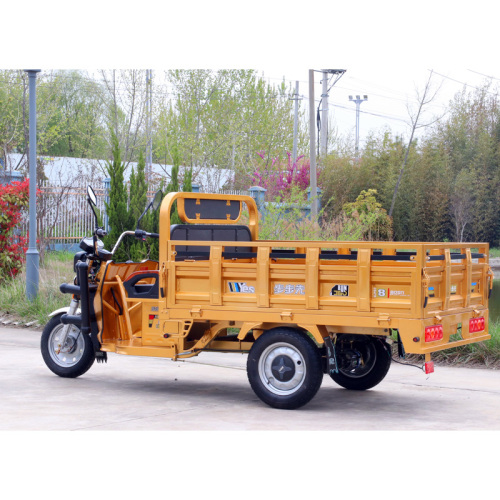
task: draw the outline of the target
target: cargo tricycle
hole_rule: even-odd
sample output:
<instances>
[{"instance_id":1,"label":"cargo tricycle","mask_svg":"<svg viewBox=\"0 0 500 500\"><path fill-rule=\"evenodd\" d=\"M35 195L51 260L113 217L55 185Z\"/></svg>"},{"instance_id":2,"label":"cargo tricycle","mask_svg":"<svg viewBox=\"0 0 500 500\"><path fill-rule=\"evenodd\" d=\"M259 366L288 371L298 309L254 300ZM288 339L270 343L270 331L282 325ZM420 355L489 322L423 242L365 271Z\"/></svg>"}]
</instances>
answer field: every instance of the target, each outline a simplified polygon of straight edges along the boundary
<instances>
[{"instance_id":1,"label":"cargo tricycle","mask_svg":"<svg viewBox=\"0 0 500 500\"><path fill-rule=\"evenodd\" d=\"M325 373L345 389L363 391L378 385L389 372L394 353L402 357L407 353L424 355L422 370L433 372L432 352L488 339L488 300L494 277L489 265L489 248L487 243L272 241L258 239L259 212L252 196L177 192L155 196L146 210L159 208L159 235L139 229L123 233L112 250L104 249L101 239L106 233L97 223L93 235L83 238L74 260L75 282L61 285L61 291L72 296L69 307L54 312L41 337L41 350L47 366L60 377L79 377L88 371L95 361L106 361L108 353L166 358L180 360L208 352L247 353L247 379L256 395L271 408L294 409L307 404L319 390ZM125 237L159 238L159 260L116 262L113 255ZM171 225L171 214L175 203L182 223ZM92 211L96 205L96 196L89 186L87 198Z\"/></svg>"}]
</instances>

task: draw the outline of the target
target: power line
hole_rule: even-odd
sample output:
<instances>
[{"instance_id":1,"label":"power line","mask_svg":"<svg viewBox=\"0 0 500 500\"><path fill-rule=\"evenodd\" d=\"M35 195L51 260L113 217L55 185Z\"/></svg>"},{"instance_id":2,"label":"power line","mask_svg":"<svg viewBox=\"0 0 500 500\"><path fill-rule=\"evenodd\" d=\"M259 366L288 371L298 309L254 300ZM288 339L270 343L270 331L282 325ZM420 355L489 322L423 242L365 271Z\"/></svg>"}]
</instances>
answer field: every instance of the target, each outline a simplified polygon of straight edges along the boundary
<instances>
[{"instance_id":1,"label":"power line","mask_svg":"<svg viewBox=\"0 0 500 500\"><path fill-rule=\"evenodd\" d=\"M483 91L490 94L497 96L498 96L498 92L491 92L480 88L455 79L445 75L439 73L435 71L434 72L435 74L440 76L451 81L453 81L462 85L466 87L468 87L472 88L476 90Z\"/></svg>"},{"instance_id":2,"label":"power line","mask_svg":"<svg viewBox=\"0 0 500 500\"><path fill-rule=\"evenodd\" d=\"M472 70L468 69L468 71L472 72L490 79L494 79L495 80L500 81L500 79L489 75L486 75L482 73Z\"/></svg>"},{"instance_id":3,"label":"power line","mask_svg":"<svg viewBox=\"0 0 500 500\"><path fill-rule=\"evenodd\" d=\"M396 115L390 115L365 111L360 110L361 113L368 114L379 117L394 120L401 121L407 123L408 123L406 119L399 117L394 116ZM348 107L336 104L332 104L333 107L336 107L344 109L349 111L350 112L355 113L356 111L355 109ZM322 101L319 99L315 99L315 103L319 103ZM307 99L307 96L303 95L299 96L304 99Z\"/></svg>"},{"instance_id":4,"label":"power line","mask_svg":"<svg viewBox=\"0 0 500 500\"><path fill-rule=\"evenodd\" d=\"M408 123L408 121L402 118L400 118L393 116L379 114L367 111L364 111L360 109L360 113L367 114L382 118L399 121L406 123ZM340 105L334 104L332 106L348 110L349 111L355 113L356 111L355 109Z\"/></svg>"}]
</instances>

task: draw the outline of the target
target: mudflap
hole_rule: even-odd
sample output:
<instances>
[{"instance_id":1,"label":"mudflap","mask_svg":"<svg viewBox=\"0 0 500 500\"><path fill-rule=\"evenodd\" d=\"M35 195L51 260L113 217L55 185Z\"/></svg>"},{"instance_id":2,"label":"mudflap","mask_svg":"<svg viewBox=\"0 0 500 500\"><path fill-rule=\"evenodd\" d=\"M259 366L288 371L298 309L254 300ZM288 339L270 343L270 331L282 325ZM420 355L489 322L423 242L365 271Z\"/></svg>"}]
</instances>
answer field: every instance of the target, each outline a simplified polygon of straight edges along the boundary
<instances>
[{"instance_id":1,"label":"mudflap","mask_svg":"<svg viewBox=\"0 0 500 500\"><path fill-rule=\"evenodd\" d=\"M100 351L98 351L95 352L95 358L98 363L102 363L106 362L107 364L107 352L98 350Z\"/></svg>"},{"instance_id":2,"label":"mudflap","mask_svg":"<svg viewBox=\"0 0 500 500\"><path fill-rule=\"evenodd\" d=\"M325 348L326 346L327 361L327 365L326 370L329 375L338 373L338 365L336 357L335 347L332 341L331 337L327 336L329 337L324 338Z\"/></svg>"},{"instance_id":3,"label":"mudflap","mask_svg":"<svg viewBox=\"0 0 500 500\"><path fill-rule=\"evenodd\" d=\"M406 354L401 337L398 330L396 330L397 332L397 342L398 354L399 358L404 359L405 359L406 355Z\"/></svg>"},{"instance_id":4,"label":"mudflap","mask_svg":"<svg viewBox=\"0 0 500 500\"><path fill-rule=\"evenodd\" d=\"M94 350L95 354L95 358L98 363L102 363L107 362L107 352L101 350L101 345L98 338L98 332L99 334L97 323L93 316L91 324L91 331L90 336Z\"/></svg>"}]
</instances>

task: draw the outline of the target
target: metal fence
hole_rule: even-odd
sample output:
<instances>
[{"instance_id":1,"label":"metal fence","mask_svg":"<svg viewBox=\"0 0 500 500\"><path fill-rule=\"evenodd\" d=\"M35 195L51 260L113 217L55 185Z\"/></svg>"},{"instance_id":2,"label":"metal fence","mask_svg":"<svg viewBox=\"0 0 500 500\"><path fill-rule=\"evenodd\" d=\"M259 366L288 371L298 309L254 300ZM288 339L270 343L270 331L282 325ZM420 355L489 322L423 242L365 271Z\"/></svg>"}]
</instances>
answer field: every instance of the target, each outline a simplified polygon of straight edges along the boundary
<instances>
[{"instance_id":1,"label":"metal fence","mask_svg":"<svg viewBox=\"0 0 500 500\"><path fill-rule=\"evenodd\" d=\"M47 248L59 250L71 247L79 242L82 237L91 235L95 226L94 216L87 202L87 182L81 182L68 186L51 184L45 180L40 187L37 199L37 234L38 244ZM101 187L93 186L97 201L97 213L107 231L109 229L105 203L109 201L109 182L104 181ZM26 236L28 232L28 214L25 213L16 234L22 236ZM152 199L156 191L150 190L147 195L148 201Z\"/></svg>"},{"instance_id":2,"label":"metal fence","mask_svg":"<svg viewBox=\"0 0 500 500\"><path fill-rule=\"evenodd\" d=\"M94 229L95 223L93 214L87 202L87 188L88 182L82 181L69 186L50 184L47 180L41 184L37 198L37 237L39 246L55 250L67 249L72 250L76 247L82 237L91 235ZM106 212L105 203L109 201L109 180L105 179L100 186L93 186L97 199L97 210L105 229L109 232L109 227ZM28 216L26 212L16 234L20 236L26 236L28 231ZM249 191L223 190L211 191L220 194L228 194L249 195ZM147 193L148 201L152 200L159 186L151 185ZM193 185L193 191L204 191Z\"/></svg>"}]
</instances>

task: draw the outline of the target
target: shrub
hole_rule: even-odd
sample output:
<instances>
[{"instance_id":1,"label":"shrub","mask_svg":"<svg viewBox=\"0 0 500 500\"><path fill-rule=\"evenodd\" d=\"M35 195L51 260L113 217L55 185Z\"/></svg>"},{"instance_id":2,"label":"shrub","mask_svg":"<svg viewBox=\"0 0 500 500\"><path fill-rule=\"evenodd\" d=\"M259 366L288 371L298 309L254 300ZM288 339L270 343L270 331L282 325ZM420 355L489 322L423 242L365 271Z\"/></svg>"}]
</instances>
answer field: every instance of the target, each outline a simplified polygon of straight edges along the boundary
<instances>
[{"instance_id":1,"label":"shrub","mask_svg":"<svg viewBox=\"0 0 500 500\"><path fill-rule=\"evenodd\" d=\"M376 199L377 191L374 189L368 189L367 191L363 190L357 198L355 202L344 204L343 211L340 215L343 223L343 230L337 239L342 240L352 239L357 240L365 240L369 241L374 240L392 240L392 221L386 211Z\"/></svg>"},{"instance_id":2,"label":"shrub","mask_svg":"<svg viewBox=\"0 0 500 500\"><path fill-rule=\"evenodd\" d=\"M25 255L26 238L14 236L14 229L20 221L23 208L27 206L29 201L29 181L16 182L6 185L0 185L0 283L9 277L14 278L20 270L24 261Z\"/></svg>"},{"instance_id":3,"label":"shrub","mask_svg":"<svg viewBox=\"0 0 500 500\"><path fill-rule=\"evenodd\" d=\"M304 197L303 190L296 186L291 188L285 197L281 193L276 196L275 201L267 202L259 226L259 239L266 240L314 240L321 239L321 229L317 219L312 221L308 212L309 204L304 201Z\"/></svg>"}]
</instances>

